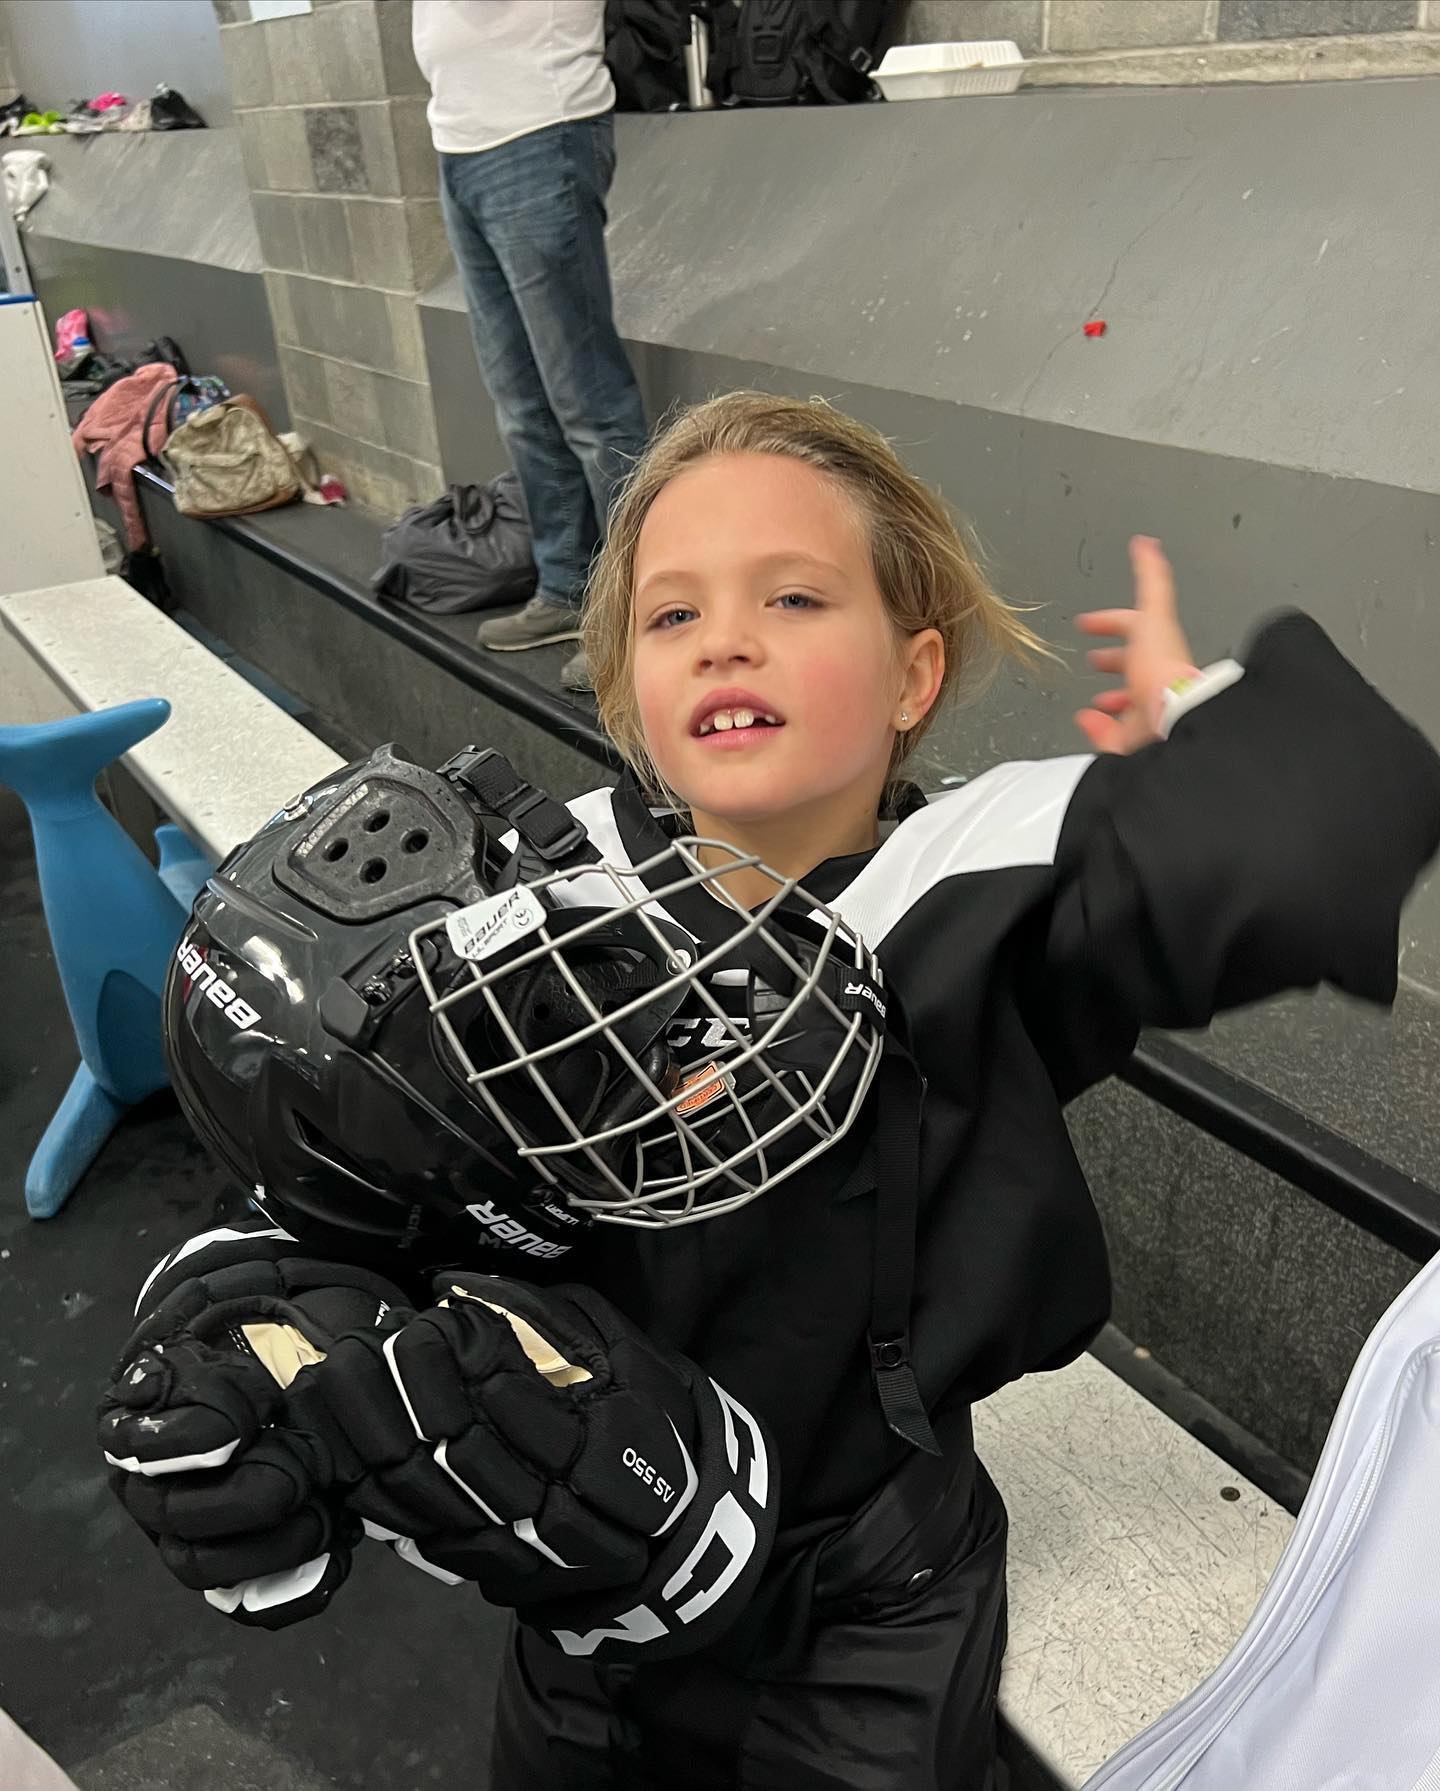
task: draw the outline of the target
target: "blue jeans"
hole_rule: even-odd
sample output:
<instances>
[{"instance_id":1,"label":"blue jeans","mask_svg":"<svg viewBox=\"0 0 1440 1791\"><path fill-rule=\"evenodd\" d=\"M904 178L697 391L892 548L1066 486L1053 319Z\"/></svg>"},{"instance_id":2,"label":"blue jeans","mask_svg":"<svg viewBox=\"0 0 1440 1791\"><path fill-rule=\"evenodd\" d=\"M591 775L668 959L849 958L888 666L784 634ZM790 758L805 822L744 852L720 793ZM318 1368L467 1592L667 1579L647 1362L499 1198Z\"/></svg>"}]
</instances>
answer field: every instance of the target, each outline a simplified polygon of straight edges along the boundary
<instances>
[{"instance_id":1,"label":"blue jeans","mask_svg":"<svg viewBox=\"0 0 1440 1791\"><path fill-rule=\"evenodd\" d=\"M462 276L479 364L529 509L540 596L557 604L578 605L615 489L646 441L646 422L638 387L615 327L605 241L606 197L614 170L613 117L608 114L548 127L487 151L439 156L440 191L447 232Z\"/></svg>"}]
</instances>

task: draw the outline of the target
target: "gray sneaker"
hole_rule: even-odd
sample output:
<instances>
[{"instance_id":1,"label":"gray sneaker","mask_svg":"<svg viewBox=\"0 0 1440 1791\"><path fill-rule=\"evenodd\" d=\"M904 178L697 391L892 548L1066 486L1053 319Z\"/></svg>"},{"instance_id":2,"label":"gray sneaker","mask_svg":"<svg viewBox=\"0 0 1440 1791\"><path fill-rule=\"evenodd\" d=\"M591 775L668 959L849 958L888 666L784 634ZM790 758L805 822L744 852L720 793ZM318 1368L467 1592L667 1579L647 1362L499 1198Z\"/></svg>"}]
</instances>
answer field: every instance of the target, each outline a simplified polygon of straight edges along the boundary
<instances>
[{"instance_id":1,"label":"gray sneaker","mask_svg":"<svg viewBox=\"0 0 1440 1791\"><path fill-rule=\"evenodd\" d=\"M579 613L577 609L535 596L516 614L485 621L479 626L476 638L480 647L497 651L517 651L580 639Z\"/></svg>"},{"instance_id":2,"label":"gray sneaker","mask_svg":"<svg viewBox=\"0 0 1440 1791\"><path fill-rule=\"evenodd\" d=\"M562 668L560 678L562 686L565 690L573 692L593 693L594 687L585 650L582 648L568 659Z\"/></svg>"}]
</instances>

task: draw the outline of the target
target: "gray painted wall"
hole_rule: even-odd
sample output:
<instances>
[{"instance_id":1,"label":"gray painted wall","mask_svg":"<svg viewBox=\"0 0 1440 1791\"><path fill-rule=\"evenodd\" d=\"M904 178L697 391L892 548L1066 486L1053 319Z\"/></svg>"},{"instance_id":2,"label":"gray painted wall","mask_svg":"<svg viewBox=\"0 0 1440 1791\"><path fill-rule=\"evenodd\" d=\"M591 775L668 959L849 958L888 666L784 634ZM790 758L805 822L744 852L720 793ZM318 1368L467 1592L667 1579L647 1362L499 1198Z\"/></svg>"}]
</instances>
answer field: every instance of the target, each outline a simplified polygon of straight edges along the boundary
<instances>
[{"instance_id":1,"label":"gray painted wall","mask_svg":"<svg viewBox=\"0 0 1440 1791\"><path fill-rule=\"evenodd\" d=\"M88 311L97 345L132 357L160 335L170 335L181 345L194 372L219 374L235 392L247 392L259 401L276 429L289 428L291 415L279 373L278 354L262 276L194 263L44 239L30 245L29 256L37 294L51 320L74 306Z\"/></svg>"},{"instance_id":2,"label":"gray painted wall","mask_svg":"<svg viewBox=\"0 0 1440 1791\"><path fill-rule=\"evenodd\" d=\"M47 138L53 185L27 226L24 240L35 288L52 321L72 306L88 310L97 343L104 349L133 354L162 333L178 340L197 372L218 373L234 390L250 392L279 427L290 420L237 131L218 130L168 134L113 134L93 139Z\"/></svg>"},{"instance_id":3,"label":"gray painted wall","mask_svg":"<svg viewBox=\"0 0 1440 1791\"><path fill-rule=\"evenodd\" d=\"M1435 491L1440 489L1440 439L1432 425L1440 346L1432 321L1440 283L1439 80L1258 89L1035 92L966 102L620 119L611 260L626 338L744 359L1112 435ZM1103 340L1086 340L1081 325L1095 315L1109 323Z\"/></svg>"},{"instance_id":4,"label":"gray painted wall","mask_svg":"<svg viewBox=\"0 0 1440 1791\"><path fill-rule=\"evenodd\" d=\"M13 77L31 101L44 108L62 109L74 99L89 99L106 90L118 90L133 100L149 97L160 80L183 94L212 127L230 123L230 101L216 18L210 0L0 0L0 30L8 34Z\"/></svg>"},{"instance_id":5,"label":"gray painted wall","mask_svg":"<svg viewBox=\"0 0 1440 1791\"><path fill-rule=\"evenodd\" d=\"M261 271L261 250L236 131L107 134L91 138L47 137L44 150L51 162L51 188L27 221L25 237L130 251L254 273Z\"/></svg>"}]
</instances>

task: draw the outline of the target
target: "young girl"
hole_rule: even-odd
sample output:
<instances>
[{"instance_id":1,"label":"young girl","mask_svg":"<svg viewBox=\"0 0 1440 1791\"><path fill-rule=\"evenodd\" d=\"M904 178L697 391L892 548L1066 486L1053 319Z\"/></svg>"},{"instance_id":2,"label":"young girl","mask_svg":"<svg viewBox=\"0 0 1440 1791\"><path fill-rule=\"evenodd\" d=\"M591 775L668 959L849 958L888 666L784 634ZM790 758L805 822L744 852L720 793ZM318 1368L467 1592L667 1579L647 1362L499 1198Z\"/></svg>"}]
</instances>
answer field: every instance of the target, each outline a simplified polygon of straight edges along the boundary
<instances>
[{"instance_id":1,"label":"young girl","mask_svg":"<svg viewBox=\"0 0 1440 1791\"><path fill-rule=\"evenodd\" d=\"M600 1785L617 1734L656 1761L657 1782L926 1791L992 1784L995 1696L1004 1638L1004 1508L970 1447L969 1405L1018 1375L1070 1361L1107 1317L1105 1243L1060 1115L1063 1103L1124 1061L1142 1024L1202 1025L1220 1008L1322 977L1378 1001L1394 995L1398 903L1438 841L1440 770L1433 754L1299 616L1260 632L1248 662L1198 680L1159 543L1132 543L1137 605L1079 618L1085 633L1119 638L1090 657L1120 682L1076 719L1101 756L1004 766L925 806L898 777L953 687L1039 643L992 590L941 506L874 432L823 405L739 392L685 413L651 446L616 508L588 598L586 637L603 723L638 779L576 805L607 857L644 858L679 809L688 830L752 852L835 907L876 952L927 1080L911 1355L944 1462L917 1453L888 1430L868 1380L869 1229L860 1220L873 1160L849 1176L822 1157L823 1192L787 1186L724 1220L642 1240L605 1282L621 1309L701 1363L767 1417L777 1433L791 1546L792 1606L802 1637L782 1663L683 1663L628 1685L587 1672L524 1633L502 1681L496 1785ZM773 888L759 872L735 895L758 902Z\"/></svg>"},{"instance_id":2,"label":"young girl","mask_svg":"<svg viewBox=\"0 0 1440 1791\"><path fill-rule=\"evenodd\" d=\"M596 1287L654 1341L687 1357L769 1426L781 1477L780 1531L759 1591L718 1645L656 1664L596 1664L519 1627L500 1681L493 1774L495 1791L644 1786L984 1791L999 1784L994 1707L1005 1634L1005 1510L972 1447L970 1406L1012 1378L1070 1362L1103 1324L1110 1298L1104 1240L1062 1118L1064 1103L1123 1063L1143 1025L1198 1026L1223 1008L1321 979L1378 1002L1394 996L1399 905L1440 839L1440 761L1304 617L1292 613L1261 628L1244 661L1197 670L1178 619L1169 567L1156 541L1132 543L1136 605L1079 618L1084 632L1113 640L1090 659L1119 682L1076 718L1097 754L1001 766L928 803L900 774L950 692L1040 644L994 592L943 509L876 433L819 403L739 392L685 412L651 445L616 506L590 591L585 637L604 723L632 771L570 806L607 862L639 867L679 831L725 842L802 882L874 951L903 1022L924 1102L893 1111L759 1198L701 1223L636 1229L595 1225L566 1258L567 1278ZM725 878L744 905L768 899L774 883L758 868Z\"/></svg>"}]
</instances>

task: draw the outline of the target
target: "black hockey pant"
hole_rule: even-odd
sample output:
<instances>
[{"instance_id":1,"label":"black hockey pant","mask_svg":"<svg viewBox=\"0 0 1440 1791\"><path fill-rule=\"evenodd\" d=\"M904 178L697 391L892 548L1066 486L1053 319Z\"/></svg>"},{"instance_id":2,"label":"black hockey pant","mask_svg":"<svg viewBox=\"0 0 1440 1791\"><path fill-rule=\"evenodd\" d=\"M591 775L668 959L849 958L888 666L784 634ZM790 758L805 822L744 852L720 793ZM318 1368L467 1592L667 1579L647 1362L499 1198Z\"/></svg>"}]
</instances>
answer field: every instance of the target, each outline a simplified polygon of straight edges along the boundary
<instances>
[{"instance_id":1,"label":"black hockey pant","mask_svg":"<svg viewBox=\"0 0 1440 1791\"><path fill-rule=\"evenodd\" d=\"M996 1698L1005 1638L1005 1510L998 1492L968 1446L958 1466L916 1456L844 1530L815 1546L787 1573L778 1626L800 1642L775 1648L773 1621L748 1659L723 1661L715 1653L647 1667L596 1667L568 1656L516 1625L499 1687L490 1791L806 1791L1003 1791L1005 1770L996 1761Z\"/></svg>"}]
</instances>

